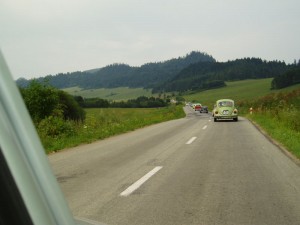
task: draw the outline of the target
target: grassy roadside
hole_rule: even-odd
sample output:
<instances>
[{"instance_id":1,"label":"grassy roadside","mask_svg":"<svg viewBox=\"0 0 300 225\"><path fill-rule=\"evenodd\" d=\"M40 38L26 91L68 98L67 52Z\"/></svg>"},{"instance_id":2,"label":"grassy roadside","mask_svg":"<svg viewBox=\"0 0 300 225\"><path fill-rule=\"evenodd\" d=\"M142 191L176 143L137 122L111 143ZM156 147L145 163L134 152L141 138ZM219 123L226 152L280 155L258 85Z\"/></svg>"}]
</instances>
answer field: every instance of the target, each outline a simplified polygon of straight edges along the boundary
<instances>
[{"instance_id":1,"label":"grassy roadside","mask_svg":"<svg viewBox=\"0 0 300 225\"><path fill-rule=\"evenodd\" d=\"M266 112L268 113L264 113L248 115L246 117L253 122L259 125L270 137L278 142L282 145L290 152L299 159L300 159L300 132L294 129L285 121L279 119L273 116L274 115L270 112Z\"/></svg>"},{"instance_id":2,"label":"grassy roadside","mask_svg":"<svg viewBox=\"0 0 300 225\"><path fill-rule=\"evenodd\" d=\"M247 114L246 117L257 124L272 138L277 141L281 144L289 151L300 160L300 122L299 118L300 110L300 89L296 89L296 90L288 92L273 93L252 101L241 101L240 103L242 106L244 112L251 107L253 108L253 114Z\"/></svg>"},{"instance_id":3,"label":"grassy roadside","mask_svg":"<svg viewBox=\"0 0 300 225\"><path fill-rule=\"evenodd\" d=\"M69 128L70 132L57 136L52 136L44 135L38 131L44 147L47 153L57 151L65 148L72 147L85 143L90 143L94 141L99 140L115 135L127 132L153 124L175 119L181 118L185 116L182 106L171 106L163 108L136 108L132 109L124 108L111 108L87 109L86 119L84 123L78 122L69 122Z\"/></svg>"}]
</instances>

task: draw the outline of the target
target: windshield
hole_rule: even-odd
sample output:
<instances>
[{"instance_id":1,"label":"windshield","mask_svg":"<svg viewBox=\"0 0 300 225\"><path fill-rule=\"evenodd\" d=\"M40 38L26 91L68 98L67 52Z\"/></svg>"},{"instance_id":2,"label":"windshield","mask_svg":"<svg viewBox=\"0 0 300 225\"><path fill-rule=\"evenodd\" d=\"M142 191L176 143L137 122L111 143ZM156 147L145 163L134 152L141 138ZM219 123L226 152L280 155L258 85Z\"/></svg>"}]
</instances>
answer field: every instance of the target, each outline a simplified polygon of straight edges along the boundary
<instances>
[{"instance_id":1,"label":"windshield","mask_svg":"<svg viewBox=\"0 0 300 225\"><path fill-rule=\"evenodd\" d=\"M221 107L233 107L233 105L234 105L232 101L222 101L218 103L218 106Z\"/></svg>"},{"instance_id":2,"label":"windshield","mask_svg":"<svg viewBox=\"0 0 300 225\"><path fill-rule=\"evenodd\" d=\"M288 157L300 157L300 87L298 76L300 72L300 57L299 30L295 25L300 19L300 1L251 1L204 1L144 1L134 0L98 1L36 0L22 1L0 0L0 45L13 73L7 83L8 68L2 70L0 57L0 147L13 177L30 217L34 225L74 225L74 218L95 225L95 221L110 225L214 225L277 224L300 225L300 167ZM5 183L1 181L0 190L1 209L0 218L11 200L18 208L9 208L13 218L23 206L5 191ZM280 17L285 19L279 30Z\"/></svg>"}]
</instances>

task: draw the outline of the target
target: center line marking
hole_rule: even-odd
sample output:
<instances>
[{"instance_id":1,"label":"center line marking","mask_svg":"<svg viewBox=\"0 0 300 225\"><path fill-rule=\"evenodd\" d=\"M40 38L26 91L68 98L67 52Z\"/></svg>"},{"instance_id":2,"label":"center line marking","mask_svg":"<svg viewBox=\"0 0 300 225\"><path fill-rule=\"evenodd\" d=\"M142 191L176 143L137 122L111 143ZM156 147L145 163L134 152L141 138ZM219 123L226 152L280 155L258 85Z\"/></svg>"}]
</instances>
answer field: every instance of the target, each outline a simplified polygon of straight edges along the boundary
<instances>
[{"instance_id":1,"label":"center line marking","mask_svg":"<svg viewBox=\"0 0 300 225\"><path fill-rule=\"evenodd\" d=\"M188 144L188 145L192 143L197 137L193 137L187 142L185 143Z\"/></svg>"},{"instance_id":2,"label":"center line marking","mask_svg":"<svg viewBox=\"0 0 300 225\"><path fill-rule=\"evenodd\" d=\"M156 173L161 169L162 169L162 166L158 166L156 167L141 178L133 184L130 186L119 195L124 196L125 196L125 197L129 195L136 190L144 183Z\"/></svg>"},{"instance_id":3,"label":"center line marking","mask_svg":"<svg viewBox=\"0 0 300 225\"><path fill-rule=\"evenodd\" d=\"M207 127L207 125L206 125L201 129L205 130Z\"/></svg>"}]
</instances>

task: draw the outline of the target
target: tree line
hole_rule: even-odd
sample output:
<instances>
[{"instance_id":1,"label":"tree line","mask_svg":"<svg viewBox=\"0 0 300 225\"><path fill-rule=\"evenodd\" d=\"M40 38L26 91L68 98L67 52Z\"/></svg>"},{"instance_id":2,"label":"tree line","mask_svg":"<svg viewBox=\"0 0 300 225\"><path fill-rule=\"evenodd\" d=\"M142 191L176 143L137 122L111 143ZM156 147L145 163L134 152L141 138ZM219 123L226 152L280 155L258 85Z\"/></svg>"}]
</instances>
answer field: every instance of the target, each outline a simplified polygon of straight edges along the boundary
<instances>
[{"instance_id":1,"label":"tree line","mask_svg":"<svg viewBox=\"0 0 300 225\"><path fill-rule=\"evenodd\" d=\"M279 89L283 88L300 83L300 65L298 68L294 68L276 77L272 80L271 87L273 89Z\"/></svg>"},{"instance_id":2,"label":"tree line","mask_svg":"<svg viewBox=\"0 0 300 225\"><path fill-rule=\"evenodd\" d=\"M69 73L61 73L54 75L49 75L45 77L42 77L35 79L41 82L45 80L53 86L60 89L77 86L83 89L111 88L120 87L140 88L151 89L170 79L178 74L184 68L194 63L201 61L208 61L215 62L214 58L208 54L196 51L192 51L192 52L184 56L160 62L147 63L139 67L134 67L121 63L117 63L106 66L102 68L82 72L78 71ZM21 78L16 81L19 86L26 87L30 81L23 78Z\"/></svg>"},{"instance_id":3,"label":"tree line","mask_svg":"<svg viewBox=\"0 0 300 225\"><path fill-rule=\"evenodd\" d=\"M268 61L262 60L258 58L244 58L226 62L199 62L191 65L182 70L180 73L171 80L162 84L152 91L154 92L161 91L178 91L182 92L190 90L202 90L220 87L225 86L225 81L232 81L248 79L257 79L275 77L287 71L289 67L283 62L277 61Z\"/></svg>"}]
</instances>

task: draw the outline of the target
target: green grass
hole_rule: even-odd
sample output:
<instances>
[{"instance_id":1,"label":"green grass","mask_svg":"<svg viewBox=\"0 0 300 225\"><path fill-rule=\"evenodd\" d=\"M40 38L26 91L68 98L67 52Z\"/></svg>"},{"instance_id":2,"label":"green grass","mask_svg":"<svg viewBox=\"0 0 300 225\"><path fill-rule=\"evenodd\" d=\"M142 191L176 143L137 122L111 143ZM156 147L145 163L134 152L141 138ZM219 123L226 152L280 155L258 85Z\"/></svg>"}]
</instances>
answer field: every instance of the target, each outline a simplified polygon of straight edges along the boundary
<instances>
[{"instance_id":1,"label":"green grass","mask_svg":"<svg viewBox=\"0 0 300 225\"><path fill-rule=\"evenodd\" d=\"M82 123L71 123L72 129L71 134L67 135L66 134L52 137L40 135L42 142L47 153L70 147L74 147L83 143L90 143L94 141L99 140L115 135L127 132L153 124L184 117L185 115L181 106L170 106L165 108L129 109L123 108L87 109L86 120Z\"/></svg>"},{"instance_id":2,"label":"green grass","mask_svg":"<svg viewBox=\"0 0 300 225\"><path fill-rule=\"evenodd\" d=\"M294 90L300 87L300 85L295 85L291 87L285 89L279 90L270 90L272 78L267 79L246 80L230 82L226 82L226 87L215 89L208 90L188 95L184 95L185 100L190 102L192 101L199 102L203 105L207 105L209 108L211 110L216 100L220 99L225 98L233 99L237 103L244 100L253 100L271 93Z\"/></svg>"},{"instance_id":3,"label":"green grass","mask_svg":"<svg viewBox=\"0 0 300 225\"><path fill-rule=\"evenodd\" d=\"M122 87L109 89L105 88L95 89L82 89L78 87L73 87L71 88L67 88L63 89L63 90L72 95L81 96L85 98L98 98L110 100L115 101L119 101L123 100L125 101L131 99L136 99L137 97L144 96L149 97L153 96L156 97L158 96L151 93L151 89L135 88Z\"/></svg>"},{"instance_id":4,"label":"green grass","mask_svg":"<svg viewBox=\"0 0 300 225\"><path fill-rule=\"evenodd\" d=\"M267 132L270 137L276 140L294 155L300 160L300 135L299 128L295 130L295 125L291 120L298 118L298 117L299 111L285 112L280 112L276 117L272 111L261 113L256 113L251 115L247 115L248 118L256 123ZM299 127L300 123L298 122Z\"/></svg>"},{"instance_id":5,"label":"green grass","mask_svg":"<svg viewBox=\"0 0 300 225\"><path fill-rule=\"evenodd\" d=\"M246 108L253 107L253 114L246 114L245 116L256 123L261 127L267 132L269 136L276 140L298 158L300 159L300 122L299 118L300 110L300 88L291 91L291 88L289 88L290 91L285 90L281 92L273 93L262 97L252 101L244 101L240 102L240 105L243 105L242 108Z\"/></svg>"},{"instance_id":6,"label":"green grass","mask_svg":"<svg viewBox=\"0 0 300 225\"><path fill-rule=\"evenodd\" d=\"M272 93L280 92L285 91L290 91L299 88L300 84L289 87L284 89L278 90L270 90L272 78L268 78L266 79L244 80L240 81L226 82L226 87L199 92L191 94L185 94L183 97L188 101L192 101L199 102L206 105L211 106L214 104L217 99L226 98L231 98L237 102L243 100L252 100L265 95ZM108 89L104 88L98 89L89 89L85 90L78 87L74 87L70 88L62 89L72 95L81 96L85 98L94 98L96 97L109 100L118 101L132 99L142 96L150 97L151 96L158 97L158 94L152 94L150 89L136 88L132 88L124 87Z\"/></svg>"},{"instance_id":7,"label":"green grass","mask_svg":"<svg viewBox=\"0 0 300 225\"><path fill-rule=\"evenodd\" d=\"M252 100L270 93L282 91L288 91L293 90L300 87L300 85L295 85L291 87L280 90L270 90L272 78L268 78L266 79L244 80L240 81L226 82L226 87L199 92L191 94L185 94L183 97L188 101L192 101L199 102L202 104L207 105L211 108L214 104L217 99L226 98L231 98L237 102L243 100ZM74 87L70 88L62 89L72 95L81 96L85 98L94 98L96 97L109 100L116 101L126 100L131 99L135 99L141 96L152 97L150 96L158 97L158 94L152 94L151 89L135 88L122 87L109 89L105 88L97 89L82 89L78 87Z\"/></svg>"}]
</instances>

